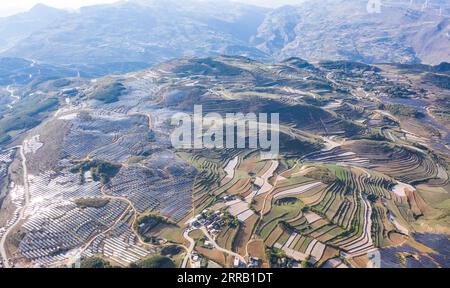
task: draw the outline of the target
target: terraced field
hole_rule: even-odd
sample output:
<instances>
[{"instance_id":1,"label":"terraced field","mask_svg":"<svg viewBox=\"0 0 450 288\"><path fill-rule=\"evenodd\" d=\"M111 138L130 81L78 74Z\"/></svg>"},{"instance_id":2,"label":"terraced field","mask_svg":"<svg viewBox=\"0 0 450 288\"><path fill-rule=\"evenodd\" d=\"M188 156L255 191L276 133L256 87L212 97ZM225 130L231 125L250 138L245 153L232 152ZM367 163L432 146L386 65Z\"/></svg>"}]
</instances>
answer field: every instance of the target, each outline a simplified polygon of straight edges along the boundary
<instances>
[{"instance_id":1,"label":"terraced field","mask_svg":"<svg viewBox=\"0 0 450 288\"><path fill-rule=\"evenodd\" d=\"M407 99L424 101L429 111L447 111L445 101L450 96L447 90L417 81L417 74L433 71L433 67L410 68L385 65L370 66L347 62L300 65L303 60L294 58L281 63L268 65L245 58L224 56L215 58L174 60L145 71L88 81L74 81L76 93L58 103L58 109L34 128L9 131L12 139L0 149L1 202L8 208L0 210L0 223L12 231L0 230L6 264L21 267L53 267L70 266L81 257L101 256L124 268L148 256L161 254L165 247L172 246L182 251L176 260L187 267L201 267L212 261L222 267L232 267L236 258L240 266L289 267L450 266L444 257L447 243L442 235L449 235L450 156L446 150L446 127L441 118L421 122L411 107L384 105L386 97L396 98L398 91L415 91ZM184 149L171 147L171 135L176 126L170 119L177 112L192 114L196 104L202 105L203 113L280 113L280 154L272 159L261 157L263 149L230 147L226 149ZM141 235L138 218L149 213L171 224L160 225ZM395 77L398 68L402 70L403 80ZM381 264L372 261L377 254L381 255ZM248 135L238 135L248 144Z\"/></svg>"}]
</instances>

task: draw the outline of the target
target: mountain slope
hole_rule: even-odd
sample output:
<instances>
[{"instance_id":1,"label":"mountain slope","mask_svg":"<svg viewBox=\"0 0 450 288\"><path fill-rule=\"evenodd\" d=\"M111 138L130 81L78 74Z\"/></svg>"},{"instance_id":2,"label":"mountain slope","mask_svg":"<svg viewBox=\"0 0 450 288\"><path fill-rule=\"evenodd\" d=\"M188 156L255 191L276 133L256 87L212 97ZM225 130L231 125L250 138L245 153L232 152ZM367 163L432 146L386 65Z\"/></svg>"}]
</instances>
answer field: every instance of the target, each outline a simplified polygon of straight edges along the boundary
<instances>
[{"instance_id":1,"label":"mountain slope","mask_svg":"<svg viewBox=\"0 0 450 288\"><path fill-rule=\"evenodd\" d=\"M21 267L68 267L80 257L98 255L126 267L148 255L157 256L166 243L183 245L185 235L204 224L190 224L200 219L189 212L203 211L217 220L217 226L204 225L204 231L219 231L216 244L225 249L233 245L223 239L237 239L233 252L245 257L247 244L257 239L262 242L261 253L264 258L265 248L282 249L288 257L298 262L307 260L317 268L326 262L334 267L343 261L353 267L366 267L371 260L360 257L379 249L385 266L401 267L414 258L418 267L438 266L447 267L448 227L449 148L448 109L446 105L450 91L428 80L434 78L447 85L443 76L449 65L374 65L345 61L323 61L316 65L297 58L270 65L242 57L220 57L174 59L147 70L89 81L80 77L51 80L36 87L22 87L21 99L13 103L0 122L0 135L8 134L11 142L0 147L0 179L6 179L7 192L0 214L6 225L0 238L12 248L1 254L2 262ZM194 105L203 105L203 114L223 116L227 113L279 113L280 153L276 159L267 160L260 157L260 148L190 149L172 146L173 116L183 112L191 115ZM208 260L218 249L204 249L198 244L192 248ZM231 228L225 221L229 216L222 210L229 213L241 223ZM441 246L425 241L435 237L445 240ZM23 190L28 194L29 201L15 196ZM290 245L300 236L307 245ZM409 253L403 264L396 253ZM427 237L421 237L416 233L440 233ZM20 125L30 117L33 125ZM272 261L271 266L283 265L283 261ZM20 185L27 179L28 187ZM220 266L229 267L223 260ZM249 137L238 131L240 137Z\"/></svg>"},{"instance_id":2,"label":"mountain slope","mask_svg":"<svg viewBox=\"0 0 450 288\"><path fill-rule=\"evenodd\" d=\"M450 7L447 1L435 2L437 6L422 10L420 5L410 5L408 1L397 1L397 5L391 5L389 0L384 2L381 13L368 13L366 0L328 0L318 2L314 0L296 7L283 7L275 10L269 14L259 28L253 42L256 47L274 56L279 60L293 56L301 57L310 60L338 59L358 61L369 63L391 62L400 63L416 63L421 62L435 64L450 60L448 13ZM444 10L437 10L439 6Z\"/></svg>"},{"instance_id":3,"label":"mountain slope","mask_svg":"<svg viewBox=\"0 0 450 288\"><path fill-rule=\"evenodd\" d=\"M276 9L261 8L227 1L211 0L207 1L195 0L184 1L134 0L111 4L86 7L75 13L66 12L43 6L36 7L27 13L0 19L0 47L5 48L2 56L32 59L53 64L73 64L84 65L134 62L152 65L175 58L196 56L203 57L225 54L246 56L254 59L278 62L290 57L300 57L309 61L332 60L346 60L370 63L415 63L438 64L443 61L450 61L449 26L450 5L445 0L435 1L426 10L416 3L410 5L408 1L384 1L381 13L368 13L366 0L334 0L301 2L296 6L286 6Z\"/></svg>"},{"instance_id":4,"label":"mountain slope","mask_svg":"<svg viewBox=\"0 0 450 288\"><path fill-rule=\"evenodd\" d=\"M55 21L63 19L68 13L66 11L60 10L40 4L38 4L31 9L30 11L7 17L0 18L0 51L13 47L16 43L22 40L37 31L46 27Z\"/></svg>"},{"instance_id":5,"label":"mountain slope","mask_svg":"<svg viewBox=\"0 0 450 288\"><path fill-rule=\"evenodd\" d=\"M265 9L226 2L222 3L218 1L200 3L195 1L184 1L183 5L176 1L138 1L120 2L116 4L96 6L83 8L77 13L70 14L65 19L54 24L31 35L4 54L11 56L19 56L23 58L31 58L50 63L67 64L86 64L120 62L143 62L153 64L176 57L193 56L204 56L218 54L241 54L258 58L265 57L264 53L246 45L248 40L264 17Z\"/></svg>"}]
</instances>

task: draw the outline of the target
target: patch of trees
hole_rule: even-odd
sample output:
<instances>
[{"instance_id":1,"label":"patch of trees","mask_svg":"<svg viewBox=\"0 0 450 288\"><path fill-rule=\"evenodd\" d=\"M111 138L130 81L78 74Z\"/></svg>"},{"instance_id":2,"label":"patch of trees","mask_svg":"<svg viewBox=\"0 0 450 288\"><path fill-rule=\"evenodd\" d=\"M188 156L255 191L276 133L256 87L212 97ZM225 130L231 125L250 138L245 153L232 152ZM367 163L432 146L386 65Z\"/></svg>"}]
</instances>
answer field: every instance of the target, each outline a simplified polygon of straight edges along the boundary
<instances>
[{"instance_id":1,"label":"patch of trees","mask_svg":"<svg viewBox=\"0 0 450 288\"><path fill-rule=\"evenodd\" d=\"M119 171L120 171L121 165L108 162L100 160L87 160L77 165L70 170L71 173L80 173L80 177L84 178L84 173L91 170L92 176L94 181L99 181L103 184L109 183L112 178L116 176Z\"/></svg>"},{"instance_id":2,"label":"patch of trees","mask_svg":"<svg viewBox=\"0 0 450 288\"><path fill-rule=\"evenodd\" d=\"M236 76L240 75L243 71L242 69L235 67L219 61L215 60L211 58L206 58L202 59L197 59L191 60L188 64L179 66L174 69L174 73L187 74L196 74L216 76Z\"/></svg>"},{"instance_id":3,"label":"patch of trees","mask_svg":"<svg viewBox=\"0 0 450 288\"><path fill-rule=\"evenodd\" d=\"M5 144L11 140L11 136L7 134L4 134L0 135L0 145L3 144Z\"/></svg>"},{"instance_id":4,"label":"patch of trees","mask_svg":"<svg viewBox=\"0 0 450 288\"><path fill-rule=\"evenodd\" d=\"M366 64L358 62L344 61L324 61L319 63L322 68L333 70L342 70L346 72L354 70L363 71L369 71L378 72L382 71L379 68Z\"/></svg>"},{"instance_id":5,"label":"patch of trees","mask_svg":"<svg viewBox=\"0 0 450 288\"><path fill-rule=\"evenodd\" d=\"M5 134L12 131L20 130L25 129L32 128L39 124L38 120L32 117L25 115L21 116L8 116L0 120L0 134Z\"/></svg>"},{"instance_id":6,"label":"patch of trees","mask_svg":"<svg viewBox=\"0 0 450 288\"><path fill-rule=\"evenodd\" d=\"M280 206L289 205L293 205L297 203L298 201L298 199L294 197L287 197L275 201L275 205Z\"/></svg>"},{"instance_id":7,"label":"patch of trees","mask_svg":"<svg viewBox=\"0 0 450 288\"><path fill-rule=\"evenodd\" d=\"M330 102L330 100L322 97L318 97L314 98L310 96L306 96L301 99L306 103L311 105L316 106L322 107L326 105Z\"/></svg>"},{"instance_id":8,"label":"patch of trees","mask_svg":"<svg viewBox=\"0 0 450 288\"><path fill-rule=\"evenodd\" d=\"M78 206L82 208L101 208L105 206L110 202L109 199L103 198L79 198L74 201L74 203Z\"/></svg>"},{"instance_id":9,"label":"patch of trees","mask_svg":"<svg viewBox=\"0 0 450 288\"><path fill-rule=\"evenodd\" d=\"M97 269L104 268L112 268L111 263L99 257L90 257L88 258L83 258L81 261L81 268L85 269L89 269L93 268Z\"/></svg>"},{"instance_id":10,"label":"patch of trees","mask_svg":"<svg viewBox=\"0 0 450 288\"><path fill-rule=\"evenodd\" d=\"M296 67L301 69L310 68L315 69L315 67L311 64L305 60L297 57L292 57L283 61L283 63L292 65Z\"/></svg>"},{"instance_id":11,"label":"patch of trees","mask_svg":"<svg viewBox=\"0 0 450 288\"><path fill-rule=\"evenodd\" d=\"M143 241L149 243L156 243L158 242L156 238L156 237L146 235L147 233L156 227L161 224L172 225L176 225L176 223L174 223L168 219L152 212L139 216L137 220L134 224L134 228L139 234L142 238Z\"/></svg>"},{"instance_id":12,"label":"patch of trees","mask_svg":"<svg viewBox=\"0 0 450 288\"><path fill-rule=\"evenodd\" d=\"M12 138L6 133L13 131L32 128L38 125L42 120L41 113L48 112L54 110L58 105L59 101L55 98L50 98L44 99L40 96L28 96L16 105L13 109L10 114L0 119L0 140L0 144L5 143Z\"/></svg>"},{"instance_id":13,"label":"patch of trees","mask_svg":"<svg viewBox=\"0 0 450 288\"><path fill-rule=\"evenodd\" d=\"M297 138L293 138L288 135L284 133L280 133L280 148L281 152L288 154L304 155L312 152L320 148L321 144L317 142L313 142L313 140Z\"/></svg>"},{"instance_id":14,"label":"patch of trees","mask_svg":"<svg viewBox=\"0 0 450 288\"><path fill-rule=\"evenodd\" d=\"M172 246L167 246L163 248L162 247L161 254L162 256L166 256L171 257L178 255L184 251L181 247L174 245L170 245Z\"/></svg>"},{"instance_id":15,"label":"patch of trees","mask_svg":"<svg viewBox=\"0 0 450 288\"><path fill-rule=\"evenodd\" d=\"M343 130L345 131L345 136L348 137L353 137L361 133L362 133L365 128L362 126L354 123L350 121L344 120L341 125Z\"/></svg>"},{"instance_id":16,"label":"patch of trees","mask_svg":"<svg viewBox=\"0 0 450 288\"><path fill-rule=\"evenodd\" d=\"M17 114L21 115L25 115L31 117L35 116L41 113L50 111L55 109L59 102L57 98L41 98L43 97L38 95L31 97L30 96L25 99L17 104L14 108L12 114L17 115Z\"/></svg>"},{"instance_id":17,"label":"patch of trees","mask_svg":"<svg viewBox=\"0 0 450 288\"><path fill-rule=\"evenodd\" d=\"M450 63L446 62L443 62L438 65L434 66L433 67L433 71L438 72L438 73L441 72L450 72Z\"/></svg>"},{"instance_id":18,"label":"patch of trees","mask_svg":"<svg viewBox=\"0 0 450 288\"><path fill-rule=\"evenodd\" d=\"M334 183L337 179L336 175L331 171L325 167L316 167L316 169L305 174L305 177L313 179L320 181L325 184L330 184Z\"/></svg>"},{"instance_id":19,"label":"patch of trees","mask_svg":"<svg viewBox=\"0 0 450 288\"><path fill-rule=\"evenodd\" d=\"M134 263L130 264L129 268L176 268L175 264L169 257L163 256L158 256L160 255L156 256L151 256L143 259Z\"/></svg>"},{"instance_id":20,"label":"patch of trees","mask_svg":"<svg viewBox=\"0 0 450 288\"><path fill-rule=\"evenodd\" d=\"M79 93L78 89L74 88L72 89L68 89L70 90L63 91L63 95L70 96L74 96L78 94Z\"/></svg>"},{"instance_id":21,"label":"patch of trees","mask_svg":"<svg viewBox=\"0 0 450 288\"><path fill-rule=\"evenodd\" d=\"M266 257L268 260L271 268L292 268L296 262L295 260L288 258L283 250L276 248L267 248L265 252L266 252Z\"/></svg>"},{"instance_id":22,"label":"patch of trees","mask_svg":"<svg viewBox=\"0 0 450 288\"><path fill-rule=\"evenodd\" d=\"M394 103L385 103L377 105L379 106L377 107L382 110L386 110L393 114L394 115L400 116L404 116L416 118L423 118L424 114L412 107L400 104Z\"/></svg>"},{"instance_id":23,"label":"patch of trees","mask_svg":"<svg viewBox=\"0 0 450 288\"><path fill-rule=\"evenodd\" d=\"M359 139L363 139L375 141L388 141L388 139L379 131L373 131L373 130L362 136L357 138Z\"/></svg>"},{"instance_id":24,"label":"patch of trees","mask_svg":"<svg viewBox=\"0 0 450 288\"><path fill-rule=\"evenodd\" d=\"M98 87L97 88L95 92L93 93L92 98L102 102L106 104L117 102L122 94L126 89L124 85L122 83L118 82L114 82L109 84Z\"/></svg>"},{"instance_id":25,"label":"patch of trees","mask_svg":"<svg viewBox=\"0 0 450 288\"><path fill-rule=\"evenodd\" d=\"M56 80L53 82L53 86L56 88L60 88L65 87L71 84L72 82L70 80L63 78L61 79Z\"/></svg>"},{"instance_id":26,"label":"patch of trees","mask_svg":"<svg viewBox=\"0 0 450 288\"><path fill-rule=\"evenodd\" d=\"M222 218L222 219L228 227L233 228L239 228L239 222L238 218L232 215L228 212L225 212L223 217Z\"/></svg>"},{"instance_id":27,"label":"patch of trees","mask_svg":"<svg viewBox=\"0 0 450 288\"><path fill-rule=\"evenodd\" d=\"M371 194L367 196L367 199L372 203L376 203L378 201L379 197L377 195Z\"/></svg>"},{"instance_id":28,"label":"patch of trees","mask_svg":"<svg viewBox=\"0 0 450 288\"><path fill-rule=\"evenodd\" d=\"M393 85L391 86L386 87L382 89L381 88L381 92L386 94L391 98L401 98L408 99L418 94L415 91L411 90L406 87L398 85Z\"/></svg>"},{"instance_id":29,"label":"patch of trees","mask_svg":"<svg viewBox=\"0 0 450 288\"><path fill-rule=\"evenodd\" d=\"M428 73L424 76L423 76L422 80L426 81L425 82L433 84L433 85L443 89L450 89L450 76L436 74L430 73Z\"/></svg>"}]
</instances>

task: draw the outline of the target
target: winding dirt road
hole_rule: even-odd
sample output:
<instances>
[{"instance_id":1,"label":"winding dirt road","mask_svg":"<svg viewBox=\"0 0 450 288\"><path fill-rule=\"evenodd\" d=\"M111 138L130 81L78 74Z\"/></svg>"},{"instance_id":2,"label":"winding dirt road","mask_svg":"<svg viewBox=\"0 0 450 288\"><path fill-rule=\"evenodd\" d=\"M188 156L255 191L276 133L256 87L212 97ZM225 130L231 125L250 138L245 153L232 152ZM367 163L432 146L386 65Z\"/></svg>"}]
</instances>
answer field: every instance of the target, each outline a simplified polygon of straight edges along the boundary
<instances>
[{"instance_id":1,"label":"winding dirt road","mask_svg":"<svg viewBox=\"0 0 450 288\"><path fill-rule=\"evenodd\" d=\"M206 228L202 227L201 230L208 239L213 245L216 250L217 248L217 250L225 253L235 257L239 259L242 263L247 264L246 260L240 255L234 252L223 248L219 246L216 242L211 236L206 229Z\"/></svg>"},{"instance_id":2,"label":"winding dirt road","mask_svg":"<svg viewBox=\"0 0 450 288\"><path fill-rule=\"evenodd\" d=\"M190 243L189 247L187 247L187 253L184 259L183 260L181 268L187 268L187 264L193 251L195 247L195 241L189 235L189 233L192 231L186 230L183 235L186 240Z\"/></svg>"},{"instance_id":3,"label":"winding dirt road","mask_svg":"<svg viewBox=\"0 0 450 288\"><path fill-rule=\"evenodd\" d=\"M5 246L6 240L9 235L16 227L19 222L24 219L24 214L29 203L30 199L29 191L28 172L26 163L27 161L24 151L23 145L21 145L13 148L18 148L22 159L23 181L24 186L25 202L23 206L20 210L19 215L14 223L9 226L0 240L0 254L5 268L10 268L11 266L9 262L8 257Z\"/></svg>"}]
</instances>

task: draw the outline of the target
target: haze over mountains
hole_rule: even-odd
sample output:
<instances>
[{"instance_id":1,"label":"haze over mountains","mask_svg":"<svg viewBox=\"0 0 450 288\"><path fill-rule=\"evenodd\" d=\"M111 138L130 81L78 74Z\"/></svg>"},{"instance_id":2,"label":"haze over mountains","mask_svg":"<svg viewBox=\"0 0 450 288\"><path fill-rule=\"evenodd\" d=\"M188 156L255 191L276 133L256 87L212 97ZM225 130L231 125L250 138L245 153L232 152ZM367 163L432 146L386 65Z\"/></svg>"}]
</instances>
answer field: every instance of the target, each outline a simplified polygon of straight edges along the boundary
<instances>
[{"instance_id":1,"label":"haze over mountains","mask_svg":"<svg viewBox=\"0 0 450 288\"><path fill-rule=\"evenodd\" d=\"M259 49L274 56L278 59L297 56L311 60L318 60L331 59L359 61L370 63L390 62L401 63L415 63L422 62L432 64L437 64L444 59L449 59L449 2L445 1L434 1L436 5L423 10L420 5L412 6L408 4L388 6L390 1L382 1L387 4L381 8L381 13L368 13L367 6L367 1L326 0L314 5L306 4L296 7L283 7L270 12L259 27L253 43ZM443 7L442 11L438 12L438 7Z\"/></svg>"},{"instance_id":2,"label":"haze over mountains","mask_svg":"<svg viewBox=\"0 0 450 288\"><path fill-rule=\"evenodd\" d=\"M449 48L449 24L450 6L447 1L434 1L433 6L423 10L420 4L409 5L409 0L395 7L383 7L381 13L368 14L365 0L340 0L312 1L293 6L271 9L218 0L208 1L191 0L179 1L133 0L114 4L85 7L76 13L38 5L28 12L0 19L0 56L24 58L57 65L112 65L116 67L126 63L127 68L149 66L174 58L197 56L240 55L263 61L278 61L294 56L312 61L325 60L347 60L371 63L389 62L438 64L443 61L450 61Z\"/></svg>"}]
</instances>

